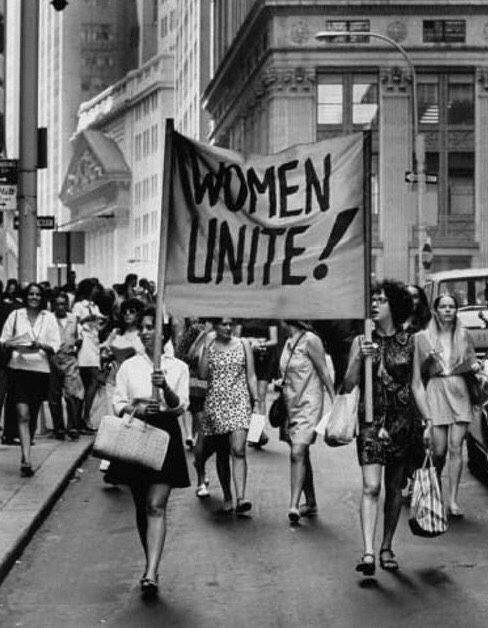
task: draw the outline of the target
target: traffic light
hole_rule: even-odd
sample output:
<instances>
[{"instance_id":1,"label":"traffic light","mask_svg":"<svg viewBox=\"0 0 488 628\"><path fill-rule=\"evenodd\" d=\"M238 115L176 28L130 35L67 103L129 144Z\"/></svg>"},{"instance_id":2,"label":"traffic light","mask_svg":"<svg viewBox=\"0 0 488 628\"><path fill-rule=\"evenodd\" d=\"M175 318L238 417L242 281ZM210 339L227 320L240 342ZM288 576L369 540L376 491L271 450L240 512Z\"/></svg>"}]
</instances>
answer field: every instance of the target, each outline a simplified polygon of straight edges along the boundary
<instances>
[{"instance_id":1,"label":"traffic light","mask_svg":"<svg viewBox=\"0 0 488 628\"><path fill-rule=\"evenodd\" d=\"M51 0L51 3L56 11L62 11L68 4L67 0Z\"/></svg>"}]
</instances>

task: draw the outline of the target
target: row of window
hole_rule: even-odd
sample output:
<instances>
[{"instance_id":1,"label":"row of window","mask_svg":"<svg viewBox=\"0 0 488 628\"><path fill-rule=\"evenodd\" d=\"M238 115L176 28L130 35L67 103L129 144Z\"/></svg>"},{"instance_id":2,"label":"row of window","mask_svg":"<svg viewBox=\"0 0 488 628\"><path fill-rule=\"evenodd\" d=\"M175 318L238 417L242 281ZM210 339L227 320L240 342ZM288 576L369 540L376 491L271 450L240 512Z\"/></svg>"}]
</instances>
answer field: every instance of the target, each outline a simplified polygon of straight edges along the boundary
<instances>
[{"instance_id":1,"label":"row of window","mask_svg":"<svg viewBox=\"0 0 488 628\"><path fill-rule=\"evenodd\" d=\"M171 32L175 29L176 25L176 15L174 10L171 11L169 16L165 16L161 18L160 23L160 37L163 38L167 36Z\"/></svg>"},{"instance_id":2,"label":"row of window","mask_svg":"<svg viewBox=\"0 0 488 628\"><path fill-rule=\"evenodd\" d=\"M158 214L156 210L149 213L145 213L142 217L136 217L134 220L134 234L135 238L143 237L149 235L149 233L155 234L158 228L158 223L157 218Z\"/></svg>"},{"instance_id":3,"label":"row of window","mask_svg":"<svg viewBox=\"0 0 488 628\"><path fill-rule=\"evenodd\" d=\"M110 54L102 53L98 52L96 53L83 53L81 57L81 64L83 70L90 70L94 68L100 68L98 69L108 68L112 68L115 62L114 57Z\"/></svg>"},{"instance_id":4,"label":"row of window","mask_svg":"<svg viewBox=\"0 0 488 628\"><path fill-rule=\"evenodd\" d=\"M158 149L158 125L156 124L144 130L142 133L137 133L135 136L134 153L135 161L139 161L144 158L152 154L157 153Z\"/></svg>"},{"instance_id":5,"label":"row of window","mask_svg":"<svg viewBox=\"0 0 488 628\"><path fill-rule=\"evenodd\" d=\"M321 75L318 86L318 124L346 126L352 130L353 126L362 127L377 126L378 122L379 91L377 74L355 73L333 73ZM418 73L417 80L418 124L436 126L443 124L459 127L474 126L474 78L473 74L457 73L425 74Z\"/></svg>"},{"instance_id":6,"label":"row of window","mask_svg":"<svg viewBox=\"0 0 488 628\"><path fill-rule=\"evenodd\" d=\"M145 178L141 181L135 183L134 188L134 194L133 201L135 206L136 206L152 198L157 197L158 193L158 175L156 174Z\"/></svg>"},{"instance_id":7,"label":"row of window","mask_svg":"<svg viewBox=\"0 0 488 628\"><path fill-rule=\"evenodd\" d=\"M422 24L423 40L424 43L465 43L466 39L466 20L423 20ZM343 32L346 34L331 37L329 41L336 43L369 43L369 36L363 35L354 35L353 32L362 32L370 30L370 20L326 20L326 30Z\"/></svg>"},{"instance_id":8,"label":"row of window","mask_svg":"<svg viewBox=\"0 0 488 628\"><path fill-rule=\"evenodd\" d=\"M154 92L149 95L137 103L134 107L134 112L135 120L138 121L143 117L147 116L152 111L157 110L158 106L158 92Z\"/></svg>"},{"instance_id":9,"label":"row of window","mask_svg":"<svg viewBox=\"0 0 488 628\"><path fill-rule=\"evenodd\" d=\"M134 257L136 261L149 261L153 262L157 261L158 244L157 241L152 241L149 250L149 244L144 244L141 246L136 246L134 250Z\"/></svg>"},{"instance_id":10,"label":"row of window","mask_svg":"<svg viewBox=\"0 0 488 628\"><path fill-rule=\"evenodd\" d=\"M85 23L81 25L80 35L82 43L110 43L114 41L115 37L113 25L107 24L92 23L88 24Z\"/></svg>"},{"instance_id":11,"label":"row of window","mask_svg":"<svg viewBox=\"0 0 488 628\"><path fill-rule=\"evenodd\" d=\"M475 195L474 182L475 168L474 135L469 135L474 129L474 78L473 74L441 72L435 75L419 75L418 97L420 129L429 130L431 141L426 154L426 172L438 175L437 195L440 216L457 215L474 215ZM378 146L378 118L379 114L378 79L376 74L345 72L319 76L317 105L318 139L342 132L346 133L367 128L373 129L373 146ZM373 155L372 171L373 175L372 185L374 211L378 212L379 171L378 166L378 152ZM462 147L454 149L450 143L450 133L460 129L468 132Z\"/></svg>"}]
</instances>

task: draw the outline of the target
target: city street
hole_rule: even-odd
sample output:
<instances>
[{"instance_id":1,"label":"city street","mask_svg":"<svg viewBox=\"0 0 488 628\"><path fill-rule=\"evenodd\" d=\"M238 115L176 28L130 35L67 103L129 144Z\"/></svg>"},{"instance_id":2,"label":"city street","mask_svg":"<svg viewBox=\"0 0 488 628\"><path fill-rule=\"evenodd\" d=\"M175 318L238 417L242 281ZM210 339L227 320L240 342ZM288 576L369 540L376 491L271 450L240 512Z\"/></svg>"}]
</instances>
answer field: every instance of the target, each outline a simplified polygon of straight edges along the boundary
<instances>
[{"instance_id":1,"label":"city street","mask_svg":"<svg viewBox=\"0 0 488 628\"><path fill-rule=\"evenodd\" d=\"M335 450L321 444L312 448L320 515L292 529L287 522L288 473L287 447L273 439L261 453L249 449L249 496L253 502L252 518L242 519L216 514L220 497L212 459L209 465L211 498L199 502L191 488L172 494L169 511L169 532L161 566L159 599L153 602L141 601L138 584L143 568L142 554L136 534L131 498L126 490L103 484L97 461L89 458L0 588L0 625L4 628L85 628L102 625L124 628L172 626L192 627L326 627L337 628L411 626L452 627L462 625L478 628L486 626L488 575L488 490L466 471L461 486L461 502L466 512L466 519L453 523L447 534L436 539L419 539L410 534L405 512L400 523L395 546L401 569L395 576L378 568L375 579L362 579L353 569L361 551L358 517L359 474L353 445Z\"/></svg>"}]
</instances>

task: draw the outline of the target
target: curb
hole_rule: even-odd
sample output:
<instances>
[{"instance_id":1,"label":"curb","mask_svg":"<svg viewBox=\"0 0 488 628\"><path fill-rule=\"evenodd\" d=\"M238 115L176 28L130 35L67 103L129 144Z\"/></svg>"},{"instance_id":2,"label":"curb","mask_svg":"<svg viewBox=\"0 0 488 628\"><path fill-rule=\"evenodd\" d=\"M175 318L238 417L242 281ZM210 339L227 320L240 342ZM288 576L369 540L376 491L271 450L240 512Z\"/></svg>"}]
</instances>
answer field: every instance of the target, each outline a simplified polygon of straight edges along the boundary
<instances>
[{"instance_id":1,"label":"curb","mask_svg":"<svg viewBox=\"0 0 488 628\"><path fill-rule=\"evenodd\" d=\"M72 475L78 466L83 463L90 453L94 442L88 442L83 450L79 453L75 459L66 469L54 486L52 491L40 506L37 512L29 523L24 528L20 530L18 536L11 548L0 557L0 586L3 581L34 535L37 530L46 519L55 504L66 488Z\"/></svg>"}]
</instances>

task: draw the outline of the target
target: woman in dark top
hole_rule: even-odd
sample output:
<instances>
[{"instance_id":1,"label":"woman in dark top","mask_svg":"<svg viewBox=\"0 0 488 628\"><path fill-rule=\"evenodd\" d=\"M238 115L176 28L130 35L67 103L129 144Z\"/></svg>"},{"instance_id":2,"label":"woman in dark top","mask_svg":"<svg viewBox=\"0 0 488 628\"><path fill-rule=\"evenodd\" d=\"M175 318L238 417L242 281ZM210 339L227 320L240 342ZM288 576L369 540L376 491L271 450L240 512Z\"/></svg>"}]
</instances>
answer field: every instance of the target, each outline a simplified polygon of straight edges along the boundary
<instances>
[{"instance_id":1,"label":"woman in dark top","mask_svg":"<svg viewBox=\"0 0 488 628\"><path fill-rule=\"evenodd\" d=\"M412 312L406 321L404 327L409 329L413 334L426 328L432 316L425 292L420 286L414 284L410 284L406 287L412 299Z\"/></svg>"},{"instance_id":2,"label":"woman in dark top","mask_svg":"<svg viewBox=\"0 0 488 628\"><path fill-rule=\"evenodd\" d=\"M360 429L357 438L358 456L363 478L363 487L360 510L364 549L364 554L356 569L366 575L373 575L375 570L375 554L374 545L383 467L385 480L384 524L383 537L380 550L380 564L383 569L394 571L399 567L391 547L400 514L402 501L401 490L406 478L405 472L408 461L417 442L417 436L421 431L420 421L411 388L414 346L411 332L403 329L403 324L411 311L411 298L402 283L384 280L375 290L372 297L372 318L375 324L372 342L367 342L360 335L354 340L344 381L344 388L347 393L358 384L361 389L361 400L359 408ZM373 356L373 423L367 423L364 410L363 361L364 356Z\"/></svg>"}]
</instances>

